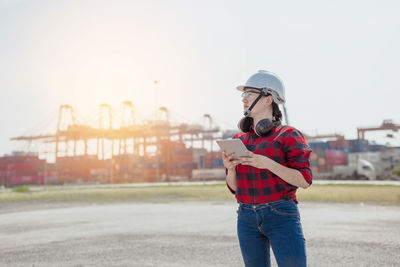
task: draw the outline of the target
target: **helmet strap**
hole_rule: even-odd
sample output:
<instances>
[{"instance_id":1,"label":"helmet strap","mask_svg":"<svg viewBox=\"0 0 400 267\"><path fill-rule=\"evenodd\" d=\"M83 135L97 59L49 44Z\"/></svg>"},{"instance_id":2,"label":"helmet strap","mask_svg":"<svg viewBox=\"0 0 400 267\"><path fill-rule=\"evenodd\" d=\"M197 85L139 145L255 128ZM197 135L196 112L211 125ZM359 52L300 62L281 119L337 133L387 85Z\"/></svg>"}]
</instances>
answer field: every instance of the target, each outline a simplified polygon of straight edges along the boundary
<instances>
[{"instance_id":1,"label":"helmet strap","mask_svg":"<svg viewBox=\"0 0 400 267\"><path fill-rule=\"evenodd\" d=\"M244 116L248 117L249 116L251 115L251 111L257 103L260 100L263 95L261 94L259 94L259 95L253 102L249 108L250 109L248 109L244 112Z\"/></svg>"}]
</instances>

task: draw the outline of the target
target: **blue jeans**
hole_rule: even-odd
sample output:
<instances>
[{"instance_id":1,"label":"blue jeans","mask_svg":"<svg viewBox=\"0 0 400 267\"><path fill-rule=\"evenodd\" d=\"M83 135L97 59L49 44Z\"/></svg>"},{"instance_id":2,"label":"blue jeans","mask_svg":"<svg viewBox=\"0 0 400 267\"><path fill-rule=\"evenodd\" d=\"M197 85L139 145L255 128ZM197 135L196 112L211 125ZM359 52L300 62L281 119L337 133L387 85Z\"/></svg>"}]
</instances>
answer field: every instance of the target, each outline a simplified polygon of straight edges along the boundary
<instances>
[{"instance_id":1,"label":"blue jeans","mask_svg":"<svg viewBox=\"0 0 400 267\"><path fill-rule=\"evenodd\" d=\"M239 203L237 226L237 231L241 250L244 262L246 267L252 267L271 266L270 253L270 247L271 245L276 260L279 267L306 267L306 259L305 240L303 235L299 212L296 203L291 200L280 199L281 200L260 204L251 204Z\"/></svg>"}]
</instances>

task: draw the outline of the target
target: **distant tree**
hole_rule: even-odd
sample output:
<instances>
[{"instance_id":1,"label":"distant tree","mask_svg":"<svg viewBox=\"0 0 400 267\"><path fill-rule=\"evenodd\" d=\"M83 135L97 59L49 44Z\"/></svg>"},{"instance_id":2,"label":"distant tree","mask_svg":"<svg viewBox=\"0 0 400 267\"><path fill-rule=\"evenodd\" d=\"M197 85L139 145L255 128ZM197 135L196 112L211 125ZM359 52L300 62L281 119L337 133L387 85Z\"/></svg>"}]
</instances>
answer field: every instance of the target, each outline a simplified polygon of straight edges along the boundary
<instances>
[{"instance_id":1,"label":"distant tree","mask_svg":"<svg viewBox=\"0 0 400 267\"><path fill-rule=\"evenodd\" d=\"M392 174L397 176L400 177L400 166L398 166L392 170Z\"/></svg>"}]
</instances>

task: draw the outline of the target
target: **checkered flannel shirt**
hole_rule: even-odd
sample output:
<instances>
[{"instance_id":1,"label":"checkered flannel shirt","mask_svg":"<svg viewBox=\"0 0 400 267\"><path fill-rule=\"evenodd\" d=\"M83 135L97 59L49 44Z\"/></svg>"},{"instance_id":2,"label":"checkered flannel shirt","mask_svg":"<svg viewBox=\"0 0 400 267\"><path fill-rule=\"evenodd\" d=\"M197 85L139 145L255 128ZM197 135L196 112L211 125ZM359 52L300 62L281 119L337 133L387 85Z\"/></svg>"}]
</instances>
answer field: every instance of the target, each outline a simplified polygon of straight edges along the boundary
<instances>
[{"instance_id":1,"label":"checkered flannel shirt","mask_svg":"<svg viewBox=\"0 0 400 267\"><path fill-rule=\"evenodd\" d=\"M240 138L248 150L254 153L266 156L284 166L298 170L310 185L312 182L312 173L310 167L309 157L311 152L310 148L301 132L294 128L289 126L283 126L281 125L272 130L267 136L263 137L257 136L252 127L249 132L236 134L233 138ZM236 192L231 189L227 183L228 188L235 196L238 202L253 204L262 203L266 203L284 198L293 200L297 202L296 192L297 187L288 183L267 169L261 169L246 165L236 165Z\"/></svg>"}]
</instances>

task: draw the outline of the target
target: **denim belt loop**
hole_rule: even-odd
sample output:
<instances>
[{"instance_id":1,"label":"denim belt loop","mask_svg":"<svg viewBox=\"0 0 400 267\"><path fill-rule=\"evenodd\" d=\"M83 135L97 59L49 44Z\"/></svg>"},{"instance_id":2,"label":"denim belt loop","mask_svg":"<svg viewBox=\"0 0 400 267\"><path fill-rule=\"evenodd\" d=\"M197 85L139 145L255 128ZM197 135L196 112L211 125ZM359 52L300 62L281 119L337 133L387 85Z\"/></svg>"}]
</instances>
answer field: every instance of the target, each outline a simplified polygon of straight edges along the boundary
<instances>
[{"instance_id":1,"label":"denim belt loop","mask_svg":"<svg viewBox=\"0 0 400 267\"><path fill-rule=\"evenodd\" d=\"M256 210L279 204L284 202L291 201L292 201L292 196L286 196L281 199L274 201L266 203L250 204L239 202L239 210L247 209Z\"/></svg>"}]
</instances>

